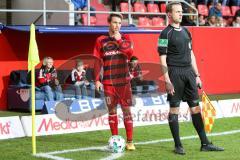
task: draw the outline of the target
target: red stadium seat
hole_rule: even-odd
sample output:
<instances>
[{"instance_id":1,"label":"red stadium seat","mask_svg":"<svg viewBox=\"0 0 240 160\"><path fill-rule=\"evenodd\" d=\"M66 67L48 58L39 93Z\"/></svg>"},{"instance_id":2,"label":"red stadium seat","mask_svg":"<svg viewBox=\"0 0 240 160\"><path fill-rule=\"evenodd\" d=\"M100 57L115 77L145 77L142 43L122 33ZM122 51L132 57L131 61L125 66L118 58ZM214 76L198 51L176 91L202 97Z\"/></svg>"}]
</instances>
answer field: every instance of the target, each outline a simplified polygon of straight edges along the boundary
<instances>
[{"instance_id":1,"label":"red stadium seat","mask_svg":"<svg viewBox=\"0 0 240 160\"><path fill-rule=\"evenodd\" d=\"M222 15L225 16L232 16L231 11L229 6L222 6Z\"/></svg>"},{"instance_id":2,"label":"red stadium seat","mask_svg":"<svg viewBox=\"0 0 240 160\"><path fill-rule=\"evenodd\" d=\"M90 16L90 25L96 25L97 21L97 20L95 16ZM87 25L87 14L82 14L82 23L83 25Z\"/></svg>"},{"instance_id":3,"label":"red stadium seat","mask_svg":"<svg viewBox=\"0 0 240 160\"><path fill-rule=\"evenodd\" d=\"M150 18L144 17L139 17L138 20L138 26L141 27L147 27L151 26L151 20L148 19Z\"/></svg>"},{"instance_id":4,"label":"red stadium seat","mask_svg":"<svg viewBox=\"0 0 240 160\"><path fill-rule=\"evenodd\" d=\"M236 11L240 9L240 7L238 6L231 6L231 11L233 16L235 16Z\"/></svg>"},{"instance_id":5,"label":"red stadium seat","mask_svg":"<svg viewBox=\"0 0 240 160\"><path fill-rule=\"evenodd\" d=\"M163 3L161 4L160 5L160 10L162 13L166 13L166 5L167 4Z\"/></svg>"},{"instance_id":6,"label":"red stadium seat","mask_svg":"<svg viewBox=\"0 0 240 160\"><path fill-rule=\"evenodd\" d=\"M137 2L135 2L134 5L134 11L137 12L141 12L145 13L146 11L146 7L143 3Z\"/></svg>"},{"instance_id":7,"label":"red stadium seat","mask_svg":"<svg viewBox=\"0 0 240 160\"><path fill-rule=\"evenodd\" d=\"M199 14L204 16L208 16L208 7L205 5L199 5L197 6Z\"/></svg>"},{"instance_id":8,"label":"red stadium seat","mask_svg":"<svg viewBox=\"0 0 240 160\"><path fill-rule=\"evenodd\" d=\"M120 3L120 11L123 12L128 12L129 7L128 3L124 2ZM130 6L131 11L132 9L132 7Z\"/></svg>"},{"instance_id":9,"label":"red stadium seat","mask_svg":"<svg viewBox=\"0 0 240 160\"><path fill-rule=\"evenodd\" d=\"M159 8L157 4L148 3L147 6L148 13L149 12L159 13Z\"/></svg>"},{"instance_id":10,"label":"red stadium seat","mask_svg":"<svg viewBox=\"0 0 240 160\"><path fill-rule=\"evenodd\" d=\"M165 23L163 18L157 17L153 17L152 20L152 26L165 26Z\"/></svg>"}]
</instances>

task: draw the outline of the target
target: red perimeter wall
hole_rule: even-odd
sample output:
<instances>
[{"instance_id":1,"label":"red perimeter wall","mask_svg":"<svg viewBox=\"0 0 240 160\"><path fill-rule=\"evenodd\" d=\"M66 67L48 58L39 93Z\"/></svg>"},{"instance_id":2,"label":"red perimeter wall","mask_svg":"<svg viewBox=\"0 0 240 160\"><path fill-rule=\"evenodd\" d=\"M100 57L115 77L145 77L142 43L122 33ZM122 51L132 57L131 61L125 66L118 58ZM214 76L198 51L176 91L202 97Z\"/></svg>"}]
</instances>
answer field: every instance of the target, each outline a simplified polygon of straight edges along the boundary
<instances>
[{"instance_id":1,"label":"red perimeter wall","mask_svg":"<svg viewBox=\"0 0 240 160\"><path fill-rule=\"evenodd\" d=\"M203 86L206 93L211 94L240 93L240 72L238 68L238 62L240 58L240 29L236 28L203 28L193 27L188 29L191 31L193 39L193 47L203 83ZM27 69L27 60L29 37L29 33L25 32L4 30L0 35L0 66L1 70L0 75L0 110L5 110L7 105L7 90L9 75L12 70ZM96 37L100 35L90 34L49 34L36 34L39 51L41 60L45 56L52 56L55 60L55 66L58 67L66 62L73 57L81 55L92 54L92 52ZM146 79L155 79L161 77L159 62L159 57L156 49L157 45L158 34L131 34L131 37L134 42L134 54L138 56L141 63L145 64L143 67ZM148 66L150 66L150 73L148 70Z\"/></svg>"}]
</instances>

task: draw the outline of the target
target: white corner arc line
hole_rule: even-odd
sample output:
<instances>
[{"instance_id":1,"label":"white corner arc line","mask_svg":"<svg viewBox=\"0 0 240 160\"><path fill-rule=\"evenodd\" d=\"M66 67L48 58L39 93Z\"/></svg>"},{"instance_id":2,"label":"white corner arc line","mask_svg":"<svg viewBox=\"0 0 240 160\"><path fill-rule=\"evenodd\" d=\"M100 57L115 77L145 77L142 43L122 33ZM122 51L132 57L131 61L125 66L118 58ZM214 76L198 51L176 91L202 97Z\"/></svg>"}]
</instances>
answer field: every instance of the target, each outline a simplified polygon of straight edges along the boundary
<instances>
[{"instance_id":1,"label":"white corner arc line","mask_svg":"<svg viewBox=\"0 0 240 160\"><path fill-rule=\"evenodd\" d=\"M60 154L72 152L85 151L96 150L105 151L109 150L107 148L107 146L101 146L97 147L93 147L81 148L65 150L61 151L57 151L44 153L39 153L33 156L39 157L46 158L54 160L71 160L73 159L62 158L64 157L55 156L55 154ZM150 141L140 142L134 143L137 145L156 144L154 143L170 142L174 140L171 138L167 138L169 139L163 139ZM240 130L230 130L232 131L221 132L208 134L208 136L217 136L228 135L240 133ZM123 153L113 153L111 155L101 159L99 160L113 160L119 158L125 154ZM199 137L195 135L192 136L189 136L181 137L182 140L190 139L194 139Z\"/></svg>"}]
</instances>

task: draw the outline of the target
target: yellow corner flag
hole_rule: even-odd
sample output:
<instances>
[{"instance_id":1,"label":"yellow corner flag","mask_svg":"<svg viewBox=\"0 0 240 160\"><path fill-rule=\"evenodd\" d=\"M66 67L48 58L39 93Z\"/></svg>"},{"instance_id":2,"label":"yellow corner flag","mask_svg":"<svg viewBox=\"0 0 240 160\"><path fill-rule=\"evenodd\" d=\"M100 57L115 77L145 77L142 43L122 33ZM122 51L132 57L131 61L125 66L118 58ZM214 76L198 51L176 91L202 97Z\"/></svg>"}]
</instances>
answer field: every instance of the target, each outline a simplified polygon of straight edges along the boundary
<instances>
[{"instance_id":1,"label":"yellow corner flag","mask_svg":"<svg viewBox=\"0 0 240 160\"><path fill-rule=\"evenodd\" d=\"M30 31L30 41L29 45L28 60L28 71L32 70L32 68L33 68L40 62L39 57L38 49L35 36L35 25L33 24L31 24Z\"/></svg>"},{"instance_id":2,"label":"yellow corner flag","mask_svg":"<svg viewBox=\"0 0 240 160\"><path fill-rule=\"evenodd\" d=\"M214 122L216 114L216 111L210 100L204 91L203 90L202 99L202 112L203 120L205 127L205 131L208 133L210 133L212 129Z\"/></svg>"},{"instance_id":3,"label":"yellow corner flag","mask_svg":"<svg viewBox=\"0 0 240 160\"><path fill-rule=\"evenodd\" d=\"M35 25L33 24L31 24L30 31L30 40L29 44L28 61L28 71L31 71L31 103L32 109L31 107L32 115L32 153L35 154L36 154L36 138L35 121L35 66L40 62L39 57L38 49L36 41L35 32Z\"/></svg>"}]
</instances>

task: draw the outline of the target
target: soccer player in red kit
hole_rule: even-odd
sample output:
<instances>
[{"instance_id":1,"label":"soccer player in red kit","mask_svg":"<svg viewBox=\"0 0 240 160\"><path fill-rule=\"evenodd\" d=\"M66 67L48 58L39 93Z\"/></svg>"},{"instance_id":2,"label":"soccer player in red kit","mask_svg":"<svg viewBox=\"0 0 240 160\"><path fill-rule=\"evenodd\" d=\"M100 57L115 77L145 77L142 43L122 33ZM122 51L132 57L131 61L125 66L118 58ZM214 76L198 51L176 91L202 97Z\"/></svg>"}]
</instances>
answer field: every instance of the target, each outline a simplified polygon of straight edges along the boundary
<instances>
[{"instance_id":1,"label":"soccer player in red kit","mask_svg":"<svg viewBox=\"0 0 240 160\"><path fill-rule=\"evenodd\" d=\"M103 85L106 104L107 104L109 115L109 123L112 135L118 135L118 123L117 108L117 104L120 104L123 113L124 123L126 131L127 140L126 149L129 150L135 150L132 137L133 133L133 124L130 107L132 106L132 97L129 71L128 67L128 63L133 53L133 44L128 35L121 34L120 31L122 19L123 18L121 14L110 14L108 18L109 28L109 32L107 35L103 35L97 38L96 43L94 49L94 56L99 60L95 64L95 80L96 78L95 86L98 91L101 87ZM100 77L101 67L103 70L103 77L100 83Z\"/></svg>"}]
</instances>

